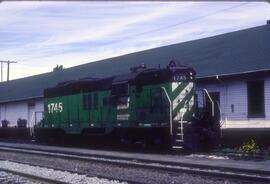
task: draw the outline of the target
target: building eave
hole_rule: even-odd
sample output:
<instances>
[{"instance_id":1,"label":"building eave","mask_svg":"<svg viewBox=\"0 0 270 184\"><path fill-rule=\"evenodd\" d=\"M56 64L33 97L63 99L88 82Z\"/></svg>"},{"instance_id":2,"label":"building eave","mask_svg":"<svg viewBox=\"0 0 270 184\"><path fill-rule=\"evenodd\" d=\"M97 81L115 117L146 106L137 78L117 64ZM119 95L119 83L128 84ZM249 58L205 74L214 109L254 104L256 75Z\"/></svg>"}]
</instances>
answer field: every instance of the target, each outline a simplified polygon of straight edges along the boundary
<instances>
[{"instance_id":1,"label":"building eave","mask_svg":"<svg viewBox=\"0 0 270 184\"><path fill-rule=\"evenodd\" d=\"M226 80L245 79L252 79L253 76L260 77L270 76L270 69L261 69L263 70L258 70L248 71L236 73L221 74L211 75L207 76L197 77L196 82L201 83L207 83L218 82L218 80ZM10 99L4 101L0 101L0 104L15 102L27 101L30 100L41 99L44 97L43 93L42 95L29 97L26 98Z\"/></svg>"},{"instance_id":2,"label":"building eave","mask_svg":"<svg viewBox=\"0 0 270 184\"><path fill-rule=\"evenodd\" d=\"M261 72L269 72L270 70L270 69L262 69L258 70L254 70L239 72L234 73L218 74L211 75L198 77L196 78L199 79L214 78L218 77L216 76L223 77L231 76L242 75L251 74Z\"/></svg>"},{"instance_id":3,"label":"building eave","mask_svg":"<svg viewBox=\"0 0 270 184\"><path fill-rule=\"evenodd\" d=\"M222 81L242 80L252 80L261 78L268 77L270 76L270 69L263 69L261 70L257 70L241 72L237 73L223 74L219 74L207 76L201 77L197 77L196 80L197 83L213 83L217 82L219 83Z\"/></svg>"},{"instance_id":4,"label":"building eave","mask_svg":"<svg viewBox=\"0 0 270 184\"><path fill-rule=\"evenodd\" d=\"M4 101L0 101L0 104L10 103L14 102L18 102L32 100L41 99L45 96L42 95L40 96L36 96L24 98L19 98L21 99L17 98L19 99L11 99Z\"/></svg>"}]
</instances>

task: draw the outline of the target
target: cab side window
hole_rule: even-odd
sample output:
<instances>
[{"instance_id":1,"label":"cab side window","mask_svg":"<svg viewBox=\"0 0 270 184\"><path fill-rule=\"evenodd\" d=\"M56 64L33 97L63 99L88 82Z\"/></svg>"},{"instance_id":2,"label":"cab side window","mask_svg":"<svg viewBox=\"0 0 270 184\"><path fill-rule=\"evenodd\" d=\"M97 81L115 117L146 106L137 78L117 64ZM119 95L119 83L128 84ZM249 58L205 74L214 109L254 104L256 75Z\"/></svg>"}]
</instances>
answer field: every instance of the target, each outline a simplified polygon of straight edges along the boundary
<instances>
[{"instance_id":1,"label":"cab side window","mask_svg":"<svg viewBox=\"0 0 270 184\"><path fill-rule=\"evenodd\" d=\"M89 110L91 107L92 102L92 98L91 94L83 94L83 109L85 110Z\"/></svg>"},{"instance_id":2,"label":"cab side window","mask_svg":"<svg viewBox=\"0 0 270 184\"><path fill-rule=\"evenodd\" d=\"M93 107L94 109L98 108L98 94L96 93L94 93L93 98Z\"/></svg>"},{"instance_id":3,"label":"cab side window","mask_svg":"<svg viewBox=\"0 0 270 184\"><path fill-rule=\"evenodd\" d=\"M84 110L97 109L98 107L98 94L96 93L92 94L83 94L83 108Z\"/></svg>"}]
</instances>

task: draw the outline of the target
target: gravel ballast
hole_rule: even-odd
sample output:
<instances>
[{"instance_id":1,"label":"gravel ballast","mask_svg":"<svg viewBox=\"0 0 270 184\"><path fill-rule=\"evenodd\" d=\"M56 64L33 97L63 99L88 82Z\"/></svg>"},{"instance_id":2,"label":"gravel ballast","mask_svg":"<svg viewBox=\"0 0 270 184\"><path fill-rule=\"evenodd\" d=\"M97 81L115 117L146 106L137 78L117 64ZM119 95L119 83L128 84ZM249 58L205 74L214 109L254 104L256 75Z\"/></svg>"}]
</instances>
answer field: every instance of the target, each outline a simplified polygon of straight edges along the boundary
<instances>
[{"instance_id":1,"label":"gravel ballast","mask_svg":"<svg viewBox=\"0 0 270 184\"><path fill-rule=\"evenodd\" d=\"M52 167L57 170L57 169L82 174L84 174L89 177L109 178L116 179L122 181L135 181L141 183L150 183L148 184L157 183L182 183L191 184L195 183L214 184L237 184L241 183L250 184L255 182L253 182L221 178L210 177L190 174L186 174L181 172L170 172L151 169L131 167L127 166L121 166L113 164L96 162L85 161L73 159L68 159L58 158L47 156L36 155L24 153L18 153L6 151L0 151L0 159L2 159L27 163L41 165L45 167Z\"/></svg>"},{"instance_id":2,"label":"gravel ballast","mask_svg":"<svg viewBox=\"0 0 270 184\"><path fill-rule=\"evenodd\" d=\"M27 179L17 175L14 175L14 174L2 171L0 171L0 183L3 184L40 184L40 183L27 180Z\"/></svg>"},{"instance_id":3,"label":"gravel ballast","mask_svg":"<svg viewBox=\"0 0 270 184\"><path fill-rule=\"evenodd\" d=\"M99 184L124 184L124 182L112 181L106 179L102 179L95 177L88 177L85 175L75 173L71 173L66 171L60 171L52 169L44 168L46 167L33 166L25 164L16 163L8 161L0 161L0 169L4 169L6 170L18 172L35 176L45 178L51 179L56 181L69 183L74 184L79 184L77 183L84 184L92 183Z\"/></svg>"}]
</instances>

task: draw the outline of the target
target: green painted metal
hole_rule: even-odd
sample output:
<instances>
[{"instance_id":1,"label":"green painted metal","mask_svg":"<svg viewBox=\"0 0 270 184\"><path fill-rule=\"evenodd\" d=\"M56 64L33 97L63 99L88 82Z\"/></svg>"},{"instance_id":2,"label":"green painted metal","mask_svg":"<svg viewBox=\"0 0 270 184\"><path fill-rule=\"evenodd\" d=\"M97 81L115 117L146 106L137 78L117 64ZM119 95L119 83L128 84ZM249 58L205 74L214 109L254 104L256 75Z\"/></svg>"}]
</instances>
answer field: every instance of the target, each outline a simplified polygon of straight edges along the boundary
<instances>
[{"instance_id":1,"label":"green painted metal","mask_svg":"<svg viewBox=\"0 0 270 184\"><path fill-rule=\"evenodd\" d=\"M117 127L128 128L152 128L169 127L169 103L161 88L164 87L168 93L171 100L174 104L173 117L176 118L181 110L181 109L185 109L184 119L189 119L193 113L193 105L192 101L194 96L194 89L193 82L184 81L178 84L176 88L173 82L151 85L145 85L140 89L136 89L136 86L132 85L129 88L129 93L125 96L112 96L110 90L106 91L97 91L86 93L81 93L69 95L50 98L45 98L44 104L45 114L44 124L38 124L37 128L60 128L69 134L78 134L87 128L113 128Z\"/></svg>"}]
</instances>

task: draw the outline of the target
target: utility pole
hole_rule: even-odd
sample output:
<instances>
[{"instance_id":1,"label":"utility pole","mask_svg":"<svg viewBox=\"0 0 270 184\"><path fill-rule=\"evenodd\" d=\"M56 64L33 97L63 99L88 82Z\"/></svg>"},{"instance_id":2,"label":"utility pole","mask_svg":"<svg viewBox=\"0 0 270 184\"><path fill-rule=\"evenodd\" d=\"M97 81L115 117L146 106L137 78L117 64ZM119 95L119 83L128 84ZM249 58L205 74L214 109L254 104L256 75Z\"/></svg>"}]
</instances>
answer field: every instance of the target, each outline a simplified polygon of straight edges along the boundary
<instances>
[{"instance_id":1,"label":"utility pole","mask_svg":"<svg viewBox=\"0 0 270 184\"><path fill-rule=\"evenodd\" d=\"M11 61L7 60L9 61L0 61L1 65L1 82L3 82L3 63L7 63L7 81L9 81L10 68L10 64L13 63L18 63L15 61Z\"/></svg>"},{"instance_id":2,"label":"utility pole","mask_svg":"<svg viewBox=\"0 0 270 184\"><path fill-rule=\"evenodd\" d=\"M3 82L3 62L1 62L1 82Z\"/></svg>"}]
</instances>

